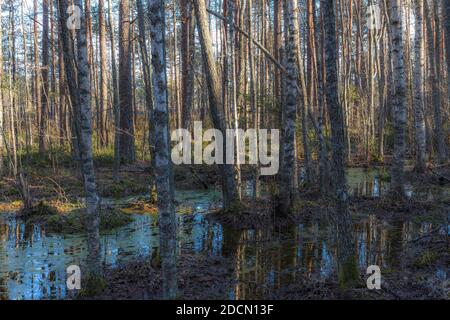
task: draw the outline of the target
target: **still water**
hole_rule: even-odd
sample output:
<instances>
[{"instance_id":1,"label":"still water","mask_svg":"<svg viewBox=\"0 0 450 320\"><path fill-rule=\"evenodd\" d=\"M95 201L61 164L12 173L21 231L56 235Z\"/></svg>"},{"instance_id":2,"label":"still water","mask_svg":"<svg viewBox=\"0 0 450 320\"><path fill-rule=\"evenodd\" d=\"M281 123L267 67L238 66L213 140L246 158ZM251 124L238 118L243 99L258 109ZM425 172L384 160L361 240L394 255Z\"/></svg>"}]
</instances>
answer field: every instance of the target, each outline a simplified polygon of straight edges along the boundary
<instances>
[{"instance_id":1,"label":"still water","mask_svg":"<svg viewBox=\"0 0 450 320\"><path fill-rule=\"evenodd\" d=\"M234 299L263 296L267 291L291 283L298 274L310 277L327 278L334 274L336 259L332 228L325 222L313 221L298 224L282 230L246 230L238 231L226 229L219 224L208 221L204 216L210 208L218 203L221 194L216 191L176 191L176 199L180 204L178 217L179 229L179 245L178 249L180 253L205 254L215 256L234 256L236 264L234 278L235 285L230 290L227 298ZM29 229L12 215L0 215L0 299L62 299L67 296L66 285L66 268L70 265L82 265L87 253L86 238L82 235L57 235L47 234L42 226L35 226ZM376 264L383 268L395 265L399 253L406 242L421 236L438 227L448 233L448 226L437 226L430 223L417 223L407 220L398 221L393 225L379 219L372 215L367 215L355 221L353 229L357 240L357 253L359 266L364 271L369 265ZM112 267L135 258L150 256L158 247L158 229L155 215L136 215L133 222L128 225L103 234L101 238L102 246L102 258L104 263ZM378 196L387 190L377 172L354 169L348 174L350 188L353 193ZM439 270L441 277L448 277L447 270ZM409 187L411 196L416 191ZM445 190L442 196L449 195Z\"/></svg>"}]
</instances>

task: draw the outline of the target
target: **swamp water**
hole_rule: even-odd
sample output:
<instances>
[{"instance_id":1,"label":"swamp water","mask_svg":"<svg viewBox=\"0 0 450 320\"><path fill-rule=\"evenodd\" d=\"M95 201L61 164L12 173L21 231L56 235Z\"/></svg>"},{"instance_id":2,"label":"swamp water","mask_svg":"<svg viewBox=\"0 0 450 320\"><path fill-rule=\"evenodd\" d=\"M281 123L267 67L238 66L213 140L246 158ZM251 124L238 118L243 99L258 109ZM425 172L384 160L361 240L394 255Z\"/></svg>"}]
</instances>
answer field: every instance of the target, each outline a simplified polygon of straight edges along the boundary
<instances>
[{"instance_id":1,"label":"swamp water","mask_svg":"<svg viewBox=\"0 0 450 320\"><path fill-rule=\"evenodd\" d=\"M229 289L228 299L241 299L259 297L270 291L291 283L299 274L309 277L326 278L334 275L336 259L332 228L326 224L315 222L294 225L284 230L254 230L232 231L204 218L210 207L219 202L220 195L219 191L176 191L176 199L180 205L178 217L179 233L179 253L202 254L213 256L235 256L234 286ZM2 214L0 218L0 299L62 299L67 296L66 281L66 268L70 265L83 265L87 252L86 237L82 235L57 235L47 234L42 226L35 226L29 229L19 220L15 219L13 214ZM406 242L425 235L437 227L450 234L449 226L424 222L418 223L405 219L393 225L369 214L355 221L353 230L356 236L358 263L361 270L366 270L367 266L377 263L382 269L397 264L398 253ZM144 215L134 214L134 222L101 235L103 262L113 267L136 258L151 256L159 246L157 220L156 215ZM388 190L388 183L383 182L382 172L351 169L348 173L348 180L351 192L358 195L379 196ZM416 190L407 185L409 195L434 199L435 197L450 199L450 189L445 189L431 192L426 190ZM439 277L448 278L448 270L437 270Z\"/></svg>"}]
</instances>

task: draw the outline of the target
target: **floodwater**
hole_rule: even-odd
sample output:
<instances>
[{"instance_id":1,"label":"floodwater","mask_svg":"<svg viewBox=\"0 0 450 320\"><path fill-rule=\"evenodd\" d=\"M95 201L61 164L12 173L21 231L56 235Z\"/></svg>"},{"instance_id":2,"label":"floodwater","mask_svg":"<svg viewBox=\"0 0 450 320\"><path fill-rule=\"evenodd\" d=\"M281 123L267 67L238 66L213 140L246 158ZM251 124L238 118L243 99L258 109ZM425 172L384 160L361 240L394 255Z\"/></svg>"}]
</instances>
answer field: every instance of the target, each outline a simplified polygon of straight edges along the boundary
<instances>
[{"instance_id":1,"label":"floodwater","mask_svg":"<svg viewBox=\"0 0 450 320\"><path fill-rule=\"evenodd\" d=\"M325 222L315 221L291 226L282 230L230 230L205 219L206 212L219 201L220 195L217 191L176 191L176 199L180 204L178 217L179 227L179 253L202 254L214 256L233 256L235 262L234 285L229 290L228 299L261 298L269 291L290 283L300 274L309 277L326 278L334 275L336 260L336 246L334 242L333 229ZM12 215L0 215L0 299L62 299L67 296L66 281L66 268L71 265L83 265L87 252L85 235L54 235L46 233L43 227L35 226L29 229ZM409 220L398 221L393 225L377 218L373 215L367 215L354 222L353 231L356 236L357 255L359 267L364 271L370 265L376 264L382 268L394 266L398 263L398 255L405 243L428 233L437 227L448 233L450 227L431 223L415 223ZM136 215L133 222L128 225L103 234L101 238L102 248L102 258L105 264L113 267L137 257L151 256L158 247L158 229L155 215ZM386 192L388 183L383 183L381 172L352 169L347 173L351 192L361 195L378 196ZM429 194L407 187L410 195L422 195L428 198ZM439 277L448 278L447 270L438 270ZM439 197L449 197L449 189L438 193Z\"/></svg>"}]
</instances>

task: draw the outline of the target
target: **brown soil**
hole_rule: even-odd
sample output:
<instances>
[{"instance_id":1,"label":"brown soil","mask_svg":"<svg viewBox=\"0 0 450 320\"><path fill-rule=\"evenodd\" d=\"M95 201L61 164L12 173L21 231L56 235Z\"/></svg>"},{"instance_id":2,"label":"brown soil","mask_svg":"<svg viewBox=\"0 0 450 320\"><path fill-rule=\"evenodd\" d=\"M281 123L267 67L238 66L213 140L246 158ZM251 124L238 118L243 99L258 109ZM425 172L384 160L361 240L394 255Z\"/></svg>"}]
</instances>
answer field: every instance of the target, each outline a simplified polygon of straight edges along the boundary
<instances>
[{"instance_id":1,"label":"brown soil","mask_svg":"<svg viewBox=\"0 0 450 320\"><path fill-rule=\"evenodd\" d=\"M204 300L225 299L231 282L232 269L227 259L223 258L188 255L183 255L178 258L178 276L179 298L191 300L199 299ZM118 267L114 269L108 269L105 274L107 286L105 290L99 295L89 298L92 299L118 299L122 300L131 299L162 299L161 278L161 270L158 262L153 261L143 260L132 262Z\"/></svg>"}]
</instances>

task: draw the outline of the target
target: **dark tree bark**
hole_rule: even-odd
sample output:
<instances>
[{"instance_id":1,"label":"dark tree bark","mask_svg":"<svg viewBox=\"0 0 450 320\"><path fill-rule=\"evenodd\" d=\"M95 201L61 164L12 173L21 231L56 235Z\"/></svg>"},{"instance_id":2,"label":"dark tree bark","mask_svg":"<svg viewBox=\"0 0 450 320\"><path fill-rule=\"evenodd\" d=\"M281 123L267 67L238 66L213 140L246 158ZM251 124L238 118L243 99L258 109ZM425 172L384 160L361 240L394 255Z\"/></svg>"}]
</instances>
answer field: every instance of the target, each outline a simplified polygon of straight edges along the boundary
<instances>
[{"instance_id":1,"label":"dark tree bark","mask_svg":"<svg viewBox=\"0 0 450 320\"><path fill-rule=\"evenodd\" d=\"M222 132L225 137L226 125L223 113L223 103L221 95L221 82L217 70L212 50L212 44L207 23L205 0L194 0L195 13L196 17L202 50L209 95L210 109L213 122L215 128ZM234 170L232 164L223 164L218 166L221 173L224 203L224 207L228 208L238 201L238 192L236 186ZM226 150L225 139L224 140L223 150ZM226 158L226 152L224 152L224 161Z\"/></svg>"},{"instance_id":2,"label":"dark tree bark","mask_svg":"<svg viewBox=\"0 0 450 320\"><path fill-rule=\"evenodd\" d=\"M49 106L49 38L49 13L48 0L43 0L42 5L43 14L42 19L42 62L41 71L42 87L40 116L39 127L39 152L42 157L47 151L47 136L46 138L47 130L47 122Z\"/></svg>"},{"instance_id":3,"label":"dark tree bark","mask_svg":"<svg viewBox=\"0 0 450 320\"><path fill-rule=\"evenodd\" d=\"M334 195L337 205L334 220L335 220L336 234L338 242L338 265L339 279L341 286L348 287L354 285L358 276L356 261L354 243L352 232L352 223L348 205L348 198L346 186L345 165L345 144L343 110L338 97L337 56L338 47L336 42L335 7L336 1L321 0L321 5L323 6L324 18L324 33L326 80L325 94L330 118L331 132L332 162L332 166L334 182Z\"/></svg>"},{"instance_id":4,"label":"dark tree bark","mask_svg":"<svg viewBox=\"0 0 450 320\"><path fill-rule=\"evenodd\" d=\"M136 158L135 151L135 142L133 120L134 115L132 93L131 55L131 44L130 31L131 27L130 6L129 0L120 0L119 17L119 84L120 106L120 157L122 162L126 163L130 163L134 162Z\"/></svg>"}]
</instances>

